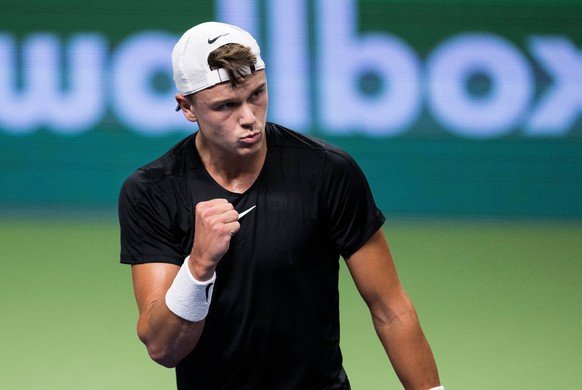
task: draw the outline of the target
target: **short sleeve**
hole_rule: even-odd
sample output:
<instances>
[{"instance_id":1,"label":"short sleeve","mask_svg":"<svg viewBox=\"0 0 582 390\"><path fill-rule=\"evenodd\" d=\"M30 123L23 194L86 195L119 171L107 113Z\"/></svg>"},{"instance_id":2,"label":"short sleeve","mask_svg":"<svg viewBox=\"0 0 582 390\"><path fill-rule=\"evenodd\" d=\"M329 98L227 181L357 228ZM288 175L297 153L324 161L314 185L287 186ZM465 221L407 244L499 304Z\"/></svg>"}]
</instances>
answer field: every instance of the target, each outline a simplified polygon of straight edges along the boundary
<instances>
[{"instance_id":1,"label":"short sleeve","mask_svg":"<svg viewBox=\"0 0 582 390\"><path fill-rule=\"evenodd\" d=\"M326 208L328 217L329 231L329 239L341 255L345 258L349 257L368 241L375 232L383 225L385 218L376 205L366 177L355 161L344 151L338 148L329 148L327 152L324 179Z\"/></svg>"},{"instance_id":2,"label":"short sleeve","mask_svg":"<svg viewBox=\"0 0 582 390\"><path fill-rule=\"evenodd\" d=\"M160 187L150 179L145 171L139 169L125 181L120 192L118 207L120 229L121 247L120 259L121 263L132 264L155 262L171 263L180 265L185 257L181 243L180 237L175 228L171 223L172 217L171 197L161 192Z\"/></svg>"}]
</instances>

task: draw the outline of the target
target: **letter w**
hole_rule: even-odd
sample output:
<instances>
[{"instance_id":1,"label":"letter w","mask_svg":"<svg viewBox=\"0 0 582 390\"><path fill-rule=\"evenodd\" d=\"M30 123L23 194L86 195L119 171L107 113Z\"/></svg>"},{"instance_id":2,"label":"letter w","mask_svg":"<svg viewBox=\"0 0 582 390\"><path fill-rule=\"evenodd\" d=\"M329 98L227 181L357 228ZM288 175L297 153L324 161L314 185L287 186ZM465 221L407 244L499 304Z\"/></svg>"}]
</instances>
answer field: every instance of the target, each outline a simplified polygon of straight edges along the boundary
<instances>
[{"instance_id":1,"label":"letter w","mask_svg":"<svg viewBox=\"0 0 582 390\"><path fill-rule=\"evenodd\" d=\"M102 37L94 35L77 35L71 39L64 56L59 38L52 34L35 34L28 37L23 41L19 67L17 62L18 53L14 37L7 34L0 34L0 125L5 131L22 134L31 132L44 125L58 133L70 134L85 131L99 120L105 111L105 62L107 51L107 44ZM68 66L64 66L65 59Z\"/></svg>"}]
</instances>

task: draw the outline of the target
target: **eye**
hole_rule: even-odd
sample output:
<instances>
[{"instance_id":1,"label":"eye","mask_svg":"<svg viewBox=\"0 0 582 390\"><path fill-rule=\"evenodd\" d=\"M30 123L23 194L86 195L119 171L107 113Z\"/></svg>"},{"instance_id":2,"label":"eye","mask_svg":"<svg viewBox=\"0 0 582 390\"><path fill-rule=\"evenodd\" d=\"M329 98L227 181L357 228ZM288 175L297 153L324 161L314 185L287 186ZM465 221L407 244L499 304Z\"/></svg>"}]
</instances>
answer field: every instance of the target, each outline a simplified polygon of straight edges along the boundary
<instances>
[{"instance_id":1,"label":"eye","mask_svg":"<svg viewBox=\"0 0 582 390\"><path fill-rule=\"evenodd\" d=\"M264 89L262 88L256 91L251 95L250 100L255 100L259 98L260 98L263 93Z\"/></svg>"},{"instance_id":2,"label":"eye","mask_svg":"<svg viewBox=\"0 0 582 390\"><path fill-rule=\"evenodd\" d=\"M236 103L232 102L226 102L216 107L216 109L222 111L231 109L235 107L236 105Z\"/></svg>"}]
</instances>

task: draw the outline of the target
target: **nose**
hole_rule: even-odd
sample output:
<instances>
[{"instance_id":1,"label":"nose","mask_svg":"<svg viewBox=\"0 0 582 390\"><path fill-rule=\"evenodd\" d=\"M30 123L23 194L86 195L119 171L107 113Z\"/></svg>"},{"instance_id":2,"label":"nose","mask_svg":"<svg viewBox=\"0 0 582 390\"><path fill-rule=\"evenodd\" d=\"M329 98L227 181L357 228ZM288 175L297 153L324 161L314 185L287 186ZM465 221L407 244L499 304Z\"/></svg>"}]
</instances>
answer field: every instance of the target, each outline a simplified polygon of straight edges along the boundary
<instances>
[{"instance_id":1,"label":"nose","mask_svg":"<svg viewBox=\"0 0 582 390\"><path fill-rule=\"evenodd\" d=\"M256 117L254 113L253 108L250 104L245 102L240 106L239 115L239 124L243 127L247 128L253 126L256 120Z\"/></svg>"}]
</instances>

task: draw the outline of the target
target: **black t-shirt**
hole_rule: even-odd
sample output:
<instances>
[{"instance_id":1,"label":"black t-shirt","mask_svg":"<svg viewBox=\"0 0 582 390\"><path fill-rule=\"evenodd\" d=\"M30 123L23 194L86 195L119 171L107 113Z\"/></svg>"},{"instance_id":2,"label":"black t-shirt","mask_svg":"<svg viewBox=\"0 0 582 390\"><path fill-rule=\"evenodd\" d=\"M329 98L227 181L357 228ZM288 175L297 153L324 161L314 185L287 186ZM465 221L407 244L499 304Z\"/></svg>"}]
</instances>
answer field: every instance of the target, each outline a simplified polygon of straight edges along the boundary
<instances>
[{"instance_id":1,"label":"black t-shirt","mask_svg":"<svg viewBox=\"0 0 582 390\"><path fill-rule=\"evenodd\" d=\"M243 194L230 193L215 182L202 165L195 148L195 135L186 138L157 160L138 170L126 180L120 195L119 212L121 231L121 262L130 264L165 262L180 265L191 250L194 232L194 207L198 202L224 197L240 212L256 206L241 222L241 229L231 240L230 249L218 264L212 303L200 341L195 350L177 366L177 380L179 389L333 389L342 368L342 358L339 346L339 308L338 285L339 256L348 257L360 248L383 224L385 218L375 204L366 179L352 158L343 151L320 140L297 133L272 123L266 125L267 153L266 161L255 183Z\"/></svg>"}]
</instances>

